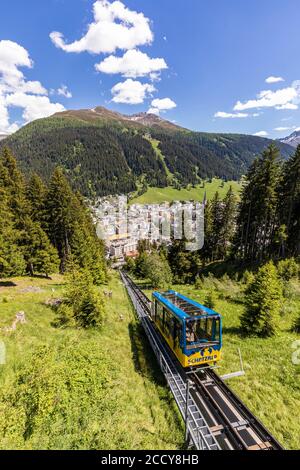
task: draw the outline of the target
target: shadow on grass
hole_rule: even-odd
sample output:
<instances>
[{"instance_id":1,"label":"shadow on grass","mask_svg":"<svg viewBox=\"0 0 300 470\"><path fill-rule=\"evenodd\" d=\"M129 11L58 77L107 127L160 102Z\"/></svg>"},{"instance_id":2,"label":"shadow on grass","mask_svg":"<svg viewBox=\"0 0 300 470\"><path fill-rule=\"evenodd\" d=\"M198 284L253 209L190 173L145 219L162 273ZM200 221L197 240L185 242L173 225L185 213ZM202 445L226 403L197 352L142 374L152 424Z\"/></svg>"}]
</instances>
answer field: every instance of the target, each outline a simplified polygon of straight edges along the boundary
<instances>
[{"instance_id":1,"label":"shadow on grass","mask_svg":"<svg viewBox=\"0 0 300 470\"><path fill-rule=\"evenodd\" d=\"M0 287L15 287L18 285L14 283L15 282L9 281L0 281Z\"/></svg>"},{"instance_id":2,"label":"shadow on grass","mask_svg":"<svg viewBox=\"0 0 300 470\"><path fill-rule=\"evenodd\" d=\"M143 328L140 324L135 322L131 322L128 327L131 344L132 355L135 368L136 372L149 379L157 385L161 386L165 386L165 380L163 374L162 374L158 365L157 360L150 345L146 336Z\"/></svg>"},{"instance_id":3,"label":"shadow on grass","mask_svg":"<svg viewBox=\"0 0 300 470\"><path fill-rule=\"evenodd\" d=\"M230 334L237 336L244 339L245 335L243 331L240 326L235 326L229 327L223 326L222 333L223 335Z\"/></svg>"}]
</instances>

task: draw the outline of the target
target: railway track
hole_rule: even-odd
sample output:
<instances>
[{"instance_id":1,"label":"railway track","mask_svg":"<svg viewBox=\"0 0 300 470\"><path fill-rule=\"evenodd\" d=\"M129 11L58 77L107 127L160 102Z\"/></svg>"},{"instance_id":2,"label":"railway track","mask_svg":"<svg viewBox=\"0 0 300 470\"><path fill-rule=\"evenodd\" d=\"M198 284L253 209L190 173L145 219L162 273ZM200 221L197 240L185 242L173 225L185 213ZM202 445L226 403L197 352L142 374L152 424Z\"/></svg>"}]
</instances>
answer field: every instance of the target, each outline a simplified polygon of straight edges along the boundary
<instances>
[{"instance_id":1,"label":"railway track","mask_svg":"<svg viewBox=\"0 0 300 470\"><path fill-rule=\"evenodd\" d=\"M174 367L182 381L186 384L186 390L190 390L190 394L193 405L197 410L217 445L212 447L212 449L217 448L221 450L284 450L281 445L270 433L239 398L211 368L204 368L199 371L188 371L184 370L173 355L170 349L166 345L168 357L173 361L172 367ZM131 300L135 297L146 318L152 323L150 316L151 312L151 303L148 298L126 273L122 273L122 278L130 288L131 294Z\"/></svg>"}]
</instances>

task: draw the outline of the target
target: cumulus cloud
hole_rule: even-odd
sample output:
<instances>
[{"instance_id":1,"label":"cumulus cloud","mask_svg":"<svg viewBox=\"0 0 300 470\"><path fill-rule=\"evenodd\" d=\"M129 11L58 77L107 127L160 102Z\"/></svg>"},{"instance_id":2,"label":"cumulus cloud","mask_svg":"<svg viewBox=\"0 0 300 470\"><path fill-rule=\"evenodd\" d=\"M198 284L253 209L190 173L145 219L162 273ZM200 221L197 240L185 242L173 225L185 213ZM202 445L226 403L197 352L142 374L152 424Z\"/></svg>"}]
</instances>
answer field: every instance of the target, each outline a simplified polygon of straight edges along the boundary
<instances>
[{"instance_id":1,"label":"cumulus cloud","mask_svg":"<svg viewBox=\"0 0 300 470\"><path fill-rule=\"evenodd\" d=\"M26 94L21 92L17 92L6 97L6 102L7 106L11 106L23 109L23 118L26 123L40 118L47 117L57 112L60 112L65 110L64 106L58 103L51 103L47 96L41 96Z\"/></svg>"},{"instance_id":2,"label":"cumulus cloud","mask_svg":"<svg viewBox=\"0 0 300 470\"><path fill-rule=\"evenodd\" d=\"M155 99L151 102L151 106L149 110L148 111L149 114L155 114L159 116L160 112L165 112L169 110L173 109L177 107L177 105L174 101L169 98L166 98L162 99Z\"/></svg>"},{"instance_id":3,"label":"cumulus cloud","mask_svg":"<svg viewBox=\"0 0 300 470\"><path fill-rule=\"evenodd\" d=\"M11 106L23 109L23 118L28 122L39 117L49 116L55 112L64 110L64 107L58 103L51 103L48 97L48 92L39 81L27 81L23 73L20 69L21 67L32 68L33 64L28 52L25 48L16 43L9 40L2 40L0 43L0 133L10 133L15 131L19 128L17 123L10 123L9 110Z\"/></svg>"},{"instance_id":4,"label":"cumulus cloud","mask_svg":"<svg viewBox=\"0 0 300 470\"><path fill-rule=\"evenodd\" d=\"M156 78L158 73L168 68L167 64L163 58L150 58L147 54L135 49L127 51L122 57L117 57L112 55L106 58L101 63L94 65L97 71L108 74L121 74L127 78L134 78L143 77L149 75L153 78Z\"/></svg>"},{"instance_id":5,"label":"cumulus cloud","mask_svg":"<svg viewBox=\"0 0 300 470\"><path fill-rule=\"evenodd\" d=\"M124 82L121 82L115 85L111 90L113 97L112 101L116 103L121 103L134 105L143 103L145 99L155 91L156 91L155 87L151 84L144 84L136 80L128 79Z\"/></svg>"},{"instance_id":6,"label":"cumulus cloud","mask_svg":"<svg viewBox=\"0 0 300 470\"><path fill-rule=\"evenodd\" d=\"M266 78L265 82L269 84L280 83L278 82L283 82L285 81L282 77L270 76L267 78Z\"/></svg>"},{"instance_id":7,"label":"cumulus cloud","mask_svg":"<svg viewBox=\"0 0 300 470\"><path fill-rule=\"evenodd\" d=\"M106 0L97 0L93 5L94 21L88 27L87 33L80 39L68 44L65 41L62 33L55 31L49 35L55 46L67 52L73 52L78 53L86 51L92 53L114 53L117 49L126 50L133 49L138 46L152 43L153 39L153 34L150 27L150 23L149 19L145 17L143 13L139 13L128 8L120 1L115 1L111 3Z\"/></svg>"},{"instance_id":8,"label":"cumulus cloud","mask_svg":"<svg viewBox=\"0 0 300 470\"><path fill-rule=\"evenodd\" d=\"M300 81L298 80L293 82L291 86L274 91L270 90L264 90L260 92L255 100L249 100L245 102L238 101L234 107L234 111L243 111L256 108L275 108L279 110L286 109L292 110L294 109L298 109L298 105L300 101Z\"/></svg>"},{"instance_id":9,"label":"cumulus cloud","mask_svg":"<svg viewBox=\"0 0 300 470\"><path fill-rule=\"evenodd\" d=\"M268 133L265 131L260 131L253 134L255 136L264 137L268 136Z\"/></svg>"}]
</instances>

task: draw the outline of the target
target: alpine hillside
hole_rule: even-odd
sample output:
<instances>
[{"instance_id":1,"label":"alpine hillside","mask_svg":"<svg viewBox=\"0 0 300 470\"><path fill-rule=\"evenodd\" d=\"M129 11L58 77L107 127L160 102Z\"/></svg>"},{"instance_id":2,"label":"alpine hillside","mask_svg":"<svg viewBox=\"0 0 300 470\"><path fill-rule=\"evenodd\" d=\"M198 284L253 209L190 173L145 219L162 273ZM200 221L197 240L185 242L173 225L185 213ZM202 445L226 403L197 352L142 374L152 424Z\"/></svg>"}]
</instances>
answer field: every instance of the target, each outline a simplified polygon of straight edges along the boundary
<instances>
[{"instance_id":1,"label":"alpine hillside","mask_svg":"<svg viewBox=\"0 0 300 470\"><path fill-rule=\"evenodd\" d=\"M259 154L272 142L268 139L250 135L230 134L213 134L191 131L152 114L142 113L128 116L99 107L93 109L66 111L47 118L34 121L0 142L0 147L8 146L13 151L23 171L28 174L35 171L46 181L56 165L63 167L74 189L79 190L87 196L128 193L138 190L144 191L148 186L161 187L172 186L179 187L198 183L203 179L217 177L226 180L237 180L244 174L255 157ZM278 142L282 157L287 158L293 151L290 145Z\"/></svg>"},{"instance_id":2,"label":"alpine hillside","mask_svg":"<svg viewBox=\"0 0 300 470\"><path fill-rule=\"evenodd\" d=\"M279 140L281 141L279 142L286 144L287 144L295 148L300 144L300 129L296 131L295 131L290 135L289 136Z\"/></svg>"}]
</instances>

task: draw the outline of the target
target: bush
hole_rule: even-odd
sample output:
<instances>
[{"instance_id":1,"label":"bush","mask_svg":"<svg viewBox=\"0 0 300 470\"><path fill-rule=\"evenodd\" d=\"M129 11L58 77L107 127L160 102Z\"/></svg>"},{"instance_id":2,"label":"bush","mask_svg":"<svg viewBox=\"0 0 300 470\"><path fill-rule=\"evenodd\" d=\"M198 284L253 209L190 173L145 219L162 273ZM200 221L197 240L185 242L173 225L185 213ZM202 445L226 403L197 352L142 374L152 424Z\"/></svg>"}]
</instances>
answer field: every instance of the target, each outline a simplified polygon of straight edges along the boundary
<instances>
[{"instance_id":1,"label":"bush","mask_svg":"<svg viewBox=\"0 0 300 470\"><path fill-rule=\"evenodd\" d=\"M278 264L277 266L278 272L279 277L284 281L287 282L294 278L297 278L299 275L299 265L294 258L290 258L290 259L281 260Z\"/></svg>"},{"instance_id":2,"label":"bush","mask_svg":"<svg viewBox=\"0 0 300 470\"><path fill-rule=\"evenodd\" d=\"M216 292L212 290L207 294L207 295L205 299L204 304L207 308L212 309L214 309L216 305Z\"/></svg>"},{"instance_id":3,"label":"bush","mask_svg":"<svg viewBox=\"0 0 300 470\"><path fill-rule=\"evenodd\" d=\"M105 307L104 299L98 288L93 285L93 279L91 273L88 271L85 270L81 271L74 271L69 275L68 282L64 298L62 303L58 308L57 312L58 316L57 323L61 326L71 326L76 325L83 328L97 327L101 327L104 321Z\"/></svg>"},{"instance_id":4,"label":"bush","mask_svg":"<svg viewBox=\"0 0 300 470\"><path fill-rule=\"evenodd\" d=\"M246 310L241 319L241 329L247 334L252 334L265 337L276 335L279 314L282 306L283 301L282 286L278 276L276 268L274 264L271 262L260 268L253 281L250 285L245 294L246 306Z\"/></svg>"},{"instance_id":5,"label":"bush","mask_svg":"<svg viewBox=\"0 0 300 470\"><path fill-rule=\"evenodd\" d=\"M300 333L300 315L295 322L293 326L293 331L298 332L296 333Z\"/></svg>"}]
</instances>

